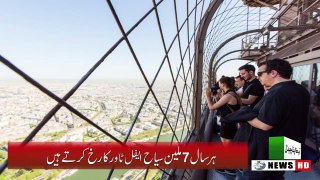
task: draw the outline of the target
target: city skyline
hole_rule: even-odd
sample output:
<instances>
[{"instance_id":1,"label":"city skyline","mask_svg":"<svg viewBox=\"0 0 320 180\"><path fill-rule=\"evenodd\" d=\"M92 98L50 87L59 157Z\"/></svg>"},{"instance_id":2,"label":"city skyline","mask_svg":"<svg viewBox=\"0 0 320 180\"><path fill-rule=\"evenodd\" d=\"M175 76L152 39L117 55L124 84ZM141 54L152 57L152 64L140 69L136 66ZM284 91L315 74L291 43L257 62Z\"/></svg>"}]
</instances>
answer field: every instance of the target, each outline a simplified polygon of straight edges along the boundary
<instances>
[{"instance_id":1,"label":"city skyline","mask_svg":"<svg viewBox=\"0 0 320 180\"><path fill-rule=\"evenodd\" d=\"M95 82L90 81L83 84L67 102L96 124L121 141L127 136L131 125L148 88L143 81L136 82L127 80L128 81L115 81L107 83ZM7 141L23 141L27 136L40 122L44 116L58 103L28 83L10 82L0 83L0 103L2 107L0 110L0 129L2 133L2 137L0 141L0 162L7 158L7 154L5 150ZM46 124L31 141L44 142L48 141L61 142L91 142L95 141L104 142L109 142L113 140L71 112L63 106ZM191 124L191 112L190 105L186 106L187 100L185 96L182 104L186 117L179 109L179 102L176 94L173 97L169 107L168 102L172 88L172 84L165 81L154 85L153 90L156 94L162 110L167 113L167 117L170 124L177 134L178 140L181 141L187 134L187 127L185 123ZM151 94L149 94L133 127L128 140L130 142L155 142L163 119L163 115ZM83 170L65 170L55 171L35 170L42 175L38 177L73 178L91 173ZM44 85L48 86L52 92L59 96L63 96L72 86L72 82L46 82ZM172 132L167 121L164 121L163 127L160 133L159 142L172 140ZM116 177L125 176L130 177L135 175L137 171L135 169L123 171ZM21 170L8 170L4 177L9 177ZM106 173L105 171L98 171L99 176ZM30 172L23 172L24 175L31 174ZM177 141L174 137L172 141Z\"/></svg>"}]
</instances>

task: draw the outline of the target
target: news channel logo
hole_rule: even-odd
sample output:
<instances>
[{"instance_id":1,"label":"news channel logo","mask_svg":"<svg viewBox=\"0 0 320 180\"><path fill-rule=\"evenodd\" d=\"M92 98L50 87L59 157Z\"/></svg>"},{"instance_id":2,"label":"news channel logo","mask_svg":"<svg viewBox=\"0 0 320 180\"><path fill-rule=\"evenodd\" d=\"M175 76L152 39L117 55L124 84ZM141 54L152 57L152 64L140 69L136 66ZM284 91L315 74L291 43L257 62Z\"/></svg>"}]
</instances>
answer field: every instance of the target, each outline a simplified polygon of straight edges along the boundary
<instances>
[{"instance_id":1,"label":"news channel logo","mask_svg":"<svg viewBox=\"0 0 320 180\"><path fill-rule=\"evenodd\" d=\"M301 143L295 141L291 139L284 136L280 136L276 137L269 137L269 160L252 160L251 166L251 170L254 171L307 171L311 170L311 161L309 160L301 160Z\"/></svg>"}]
</instances>

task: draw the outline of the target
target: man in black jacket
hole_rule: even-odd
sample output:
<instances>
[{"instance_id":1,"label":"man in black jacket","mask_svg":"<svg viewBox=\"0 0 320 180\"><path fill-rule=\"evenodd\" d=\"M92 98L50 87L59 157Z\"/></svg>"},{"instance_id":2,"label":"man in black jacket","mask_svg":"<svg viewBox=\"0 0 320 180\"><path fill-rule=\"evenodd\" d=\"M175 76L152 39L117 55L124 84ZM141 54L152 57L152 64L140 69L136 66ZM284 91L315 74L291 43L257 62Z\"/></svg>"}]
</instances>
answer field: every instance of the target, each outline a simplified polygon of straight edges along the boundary
<instances>
[{"instance_id":1,"label":"man in black jacket","mask_svg":"<svg viewBox=\"0 0 320 180\"><path fill-rule=\"evenodd\" d=\"M290 65L287 61L280 59L273 59L259 64L258 76L261 83L264 86L270 87L269 91L264 97L258 107L253 108L258 108L259 110L258 116L248 122L253 128L248 142L249 148L249 165L252 160L265 160L269 159L268 144L268 138L275 136L285 136L298 142L304 144L306 137L307 121L310 99L308 91L302 86L293 81L290 80L292 69ZM271 172L259 171L252 171L248 170L237 174L238 179L283 179L284 172L278 171Z\"/></svg>"}]
</instances>

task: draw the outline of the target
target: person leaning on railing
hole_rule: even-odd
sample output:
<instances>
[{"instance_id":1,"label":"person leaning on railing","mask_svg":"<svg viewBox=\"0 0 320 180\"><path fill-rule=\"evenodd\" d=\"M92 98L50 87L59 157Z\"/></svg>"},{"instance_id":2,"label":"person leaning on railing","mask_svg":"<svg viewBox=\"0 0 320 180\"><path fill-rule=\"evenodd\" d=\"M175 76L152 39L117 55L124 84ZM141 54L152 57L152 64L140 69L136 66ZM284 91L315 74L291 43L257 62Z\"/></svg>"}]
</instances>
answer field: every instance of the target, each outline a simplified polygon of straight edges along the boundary
<instances>
[{"instance_id":1,"label":"person leaning on railing","mask_svg":"<svg viewBox=\"0 0 320 180\"><path fill-rule=\"evenodd\" d=\"M222 118L226 115L235 111L239 109L240 107L241 102L240 98L236 93L234 89L234 83L233 78L223 76L219 81L219 87L222 91L222 93L218 93L214 94L213 93L210 88L206 88L206 97L209 109L213 110L217 109L218 110L221 117ZM237 129L236 123L226 123L222 122L221 124L220 131L220 137L222 142L224 143L231 142L234 137L236 133ZM214 95L216 102L216 103L211 102L211 97Z\"/></svg>"}]
</instances>

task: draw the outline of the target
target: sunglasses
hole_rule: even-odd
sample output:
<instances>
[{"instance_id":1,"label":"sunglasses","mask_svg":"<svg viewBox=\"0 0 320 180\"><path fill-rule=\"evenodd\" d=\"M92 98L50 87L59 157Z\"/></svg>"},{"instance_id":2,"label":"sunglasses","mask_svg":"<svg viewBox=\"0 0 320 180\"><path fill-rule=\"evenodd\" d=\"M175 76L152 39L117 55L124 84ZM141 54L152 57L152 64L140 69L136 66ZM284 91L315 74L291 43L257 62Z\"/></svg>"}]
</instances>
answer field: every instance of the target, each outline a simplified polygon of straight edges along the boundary
<instances>
[{"instance_id":1,"label":"sunglasses","mask_svg":"<svg viewBox=\"0 0 320 180\"><path fill-rule=\"evenodd\" d=\"M259 71L261 72L257 72L257 74L260 78L263 74L263 73L267 73L267 71Z\"/></svg>"}]
</instances>

